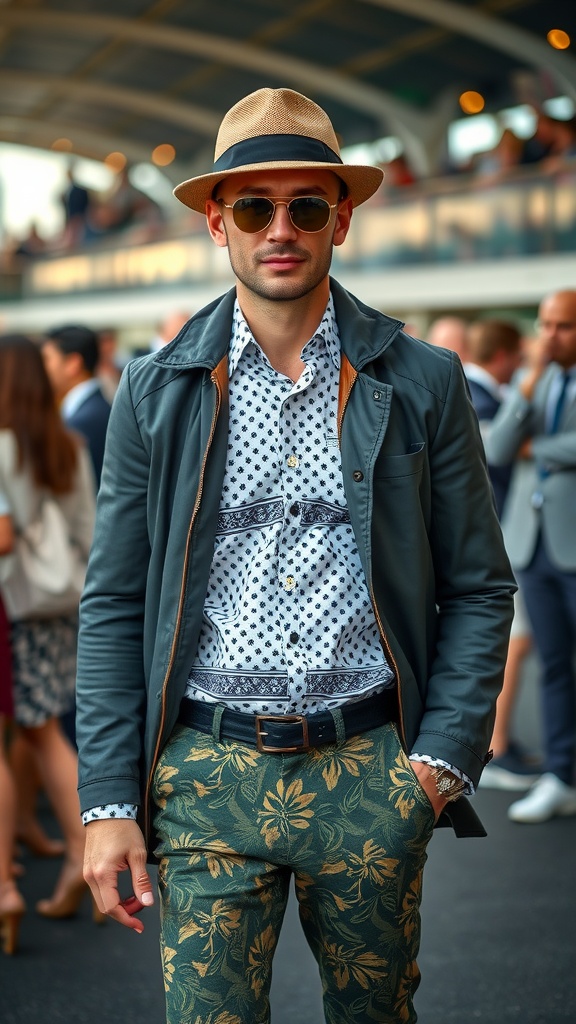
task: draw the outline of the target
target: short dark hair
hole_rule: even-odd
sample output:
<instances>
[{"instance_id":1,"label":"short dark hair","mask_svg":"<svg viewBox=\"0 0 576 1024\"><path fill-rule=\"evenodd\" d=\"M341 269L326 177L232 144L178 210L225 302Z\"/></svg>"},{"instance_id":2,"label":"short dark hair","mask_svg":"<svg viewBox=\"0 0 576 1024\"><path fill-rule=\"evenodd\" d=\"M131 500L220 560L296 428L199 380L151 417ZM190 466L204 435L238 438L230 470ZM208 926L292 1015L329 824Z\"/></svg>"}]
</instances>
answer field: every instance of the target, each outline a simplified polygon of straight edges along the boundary
<instances>
[{"instance_id":1,"label":"short dark hair","mask_svg":"<svg viewBox=\"0 0 576 1024\"><path fill-rule=\"evenodd\" d=\"M99 359L99 345L98 336L95 331L87 327L79 325L65 325L50 330L44 335L45 339L54 343L65 355L76 353L80 355L86 370L90 375L94 375Z\"/></svg>"},{"instance_id":2,"label":"short dark hair","mask_svg":"<svg viewBox=\"0 0 576 1024\"><path fill-rule=\"evenodd\" d=\"M522 338L519 328L513 323L494 319L478 320L470 325L467 336L467 348L472 360L481 365L491 360L498 351L503 350L510 354L519 352Z\"/></svg>"}]
</instances>

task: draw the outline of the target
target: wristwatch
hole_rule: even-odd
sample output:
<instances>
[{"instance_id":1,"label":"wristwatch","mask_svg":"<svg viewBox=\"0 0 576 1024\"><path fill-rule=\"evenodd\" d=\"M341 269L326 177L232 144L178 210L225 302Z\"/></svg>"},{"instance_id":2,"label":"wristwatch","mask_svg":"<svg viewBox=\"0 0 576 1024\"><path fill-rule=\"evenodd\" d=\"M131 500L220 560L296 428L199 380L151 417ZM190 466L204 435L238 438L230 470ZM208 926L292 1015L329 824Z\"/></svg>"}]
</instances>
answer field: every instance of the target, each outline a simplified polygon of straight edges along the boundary
<instances>
[{"instance_id":1,"label":"wristwatch","mask_svg":"<svg viewBox=\"0 0 576 1024\"><path fill-rule=\"evenodd\" d=\"M459 798L462 794L466 786L464 780L460 779L447 769L442 767L435 767L429 766L430 775L434 778L438 795L443 797L448 802L453 801Z\"/></svg>"}]
</instances>

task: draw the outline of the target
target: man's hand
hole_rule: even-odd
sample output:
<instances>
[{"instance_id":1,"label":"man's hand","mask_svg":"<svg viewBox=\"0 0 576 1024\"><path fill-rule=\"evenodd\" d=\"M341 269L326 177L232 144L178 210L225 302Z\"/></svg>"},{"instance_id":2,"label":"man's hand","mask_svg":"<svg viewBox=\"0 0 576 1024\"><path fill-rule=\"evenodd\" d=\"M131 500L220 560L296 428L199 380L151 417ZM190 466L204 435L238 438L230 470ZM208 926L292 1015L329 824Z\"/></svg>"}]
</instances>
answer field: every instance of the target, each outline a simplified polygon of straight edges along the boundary
<instances>
[{"instance_id":1,"label":"man's hand","mask_svg":"<svg viewBox=\"0 0 576 1024\"><path fill-rule=\"evenodd\" d=\"M84 866L84 875L100 910L121 924L140 933L145 929L142 921L135 916L142 908L154 904L152 884L146 868L146 849L142 833L136 822L131 819L110 818L96 820L87 824ZM134 895L121 902L118 888L118 873L125 870L130 870Z\"/></svg>"},{"instance_id":2,"label":"man's hand","mask_svg":"<svg viewBox=\"0 0 576 1024\"><path fill-rule=\"evenodd\" d=\"M525 360L527 371L519 385L519 391L527 401L531 401L536 385L550 362L550 354L547 342L540 337L529 342L526 349Z\"/></svg>"},{"instance_id":3,"label":"man's hand","mask_svg":"<svg viewBox=\"0 0 576 1024\"><path fill-rule=\"evenodd\" d=\"M438 793L436 781L427 764L419 761L411 761L411 765L434 810L437 821L442 811L448 802L445 797Z\"/></svg>"}]
</instances>

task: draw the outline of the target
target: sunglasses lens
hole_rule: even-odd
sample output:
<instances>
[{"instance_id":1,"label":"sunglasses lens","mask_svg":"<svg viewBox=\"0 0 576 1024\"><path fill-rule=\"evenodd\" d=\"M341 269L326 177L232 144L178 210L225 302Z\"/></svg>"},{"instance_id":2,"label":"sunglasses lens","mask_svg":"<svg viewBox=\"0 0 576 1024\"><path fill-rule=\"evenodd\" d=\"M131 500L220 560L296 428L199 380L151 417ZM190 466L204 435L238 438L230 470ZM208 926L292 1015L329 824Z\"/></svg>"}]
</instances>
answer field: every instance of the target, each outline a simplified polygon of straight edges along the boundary
<instances>
[{"instance_id":1,"label":"sunglasses lens","mask_svg":"<svg viewBox=\"0 0 576 1024\"><path fill-rule=\"evenodd\" d=\"M237 200L233 205L233 218L237 227L245 233L254 233L264 230L272 221L275 209L275 204L271 199L264 197L245 197ZM331 208L327 201L318 197L301 197L292 199L287 205L292 224L299 230L312 233L317 232L326 227L330 218Z\"/></svg>"},{"instance_id":2,"label":"sunglasses lens","mask_svg":"<svg viewBox=\"0 0 576 1024\"><path fill-rule=\"evenodd\" d=\"M330 206L326 200L316 197L294 198L289 204L289 212L292 222L297 229L306 232L316 232L325 228L329 220L331 211Z\"/></svg>"},{"instance_id":3,"label":"sunglasses lens","mask_svg":"<svg viewBox=\"0 0 576 1024\"><path fill-rule=\"evenodd\" d=\"M255 233L266 228L273 218L274 210L274 204L268 199L264 197L249 197L235 201L233 205L233 218L236 225L240 230L249 233Z\"/></svg>"}]
</instances>

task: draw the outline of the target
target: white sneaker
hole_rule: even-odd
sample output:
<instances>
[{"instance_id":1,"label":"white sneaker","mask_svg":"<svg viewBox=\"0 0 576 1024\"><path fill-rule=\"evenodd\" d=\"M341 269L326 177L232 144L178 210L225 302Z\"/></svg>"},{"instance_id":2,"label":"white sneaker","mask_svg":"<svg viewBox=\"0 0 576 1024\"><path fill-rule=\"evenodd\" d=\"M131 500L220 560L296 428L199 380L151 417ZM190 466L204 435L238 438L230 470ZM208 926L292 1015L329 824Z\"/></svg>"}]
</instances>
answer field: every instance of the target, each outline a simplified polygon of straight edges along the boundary
<instances>
[{"instance_id":1,"label":"white sneaker","mask_svg":"<svg viewBox=\"0 0 576 1024\"><path fill-rule=\"evenodd\" d=\"M544 773L524 798L513 803L508 810L508 818L514 822L527 823L538 823L546 821L556 816L576 815L576 789L567 785L552 773Z\"/></svg>"}]
</instances>

